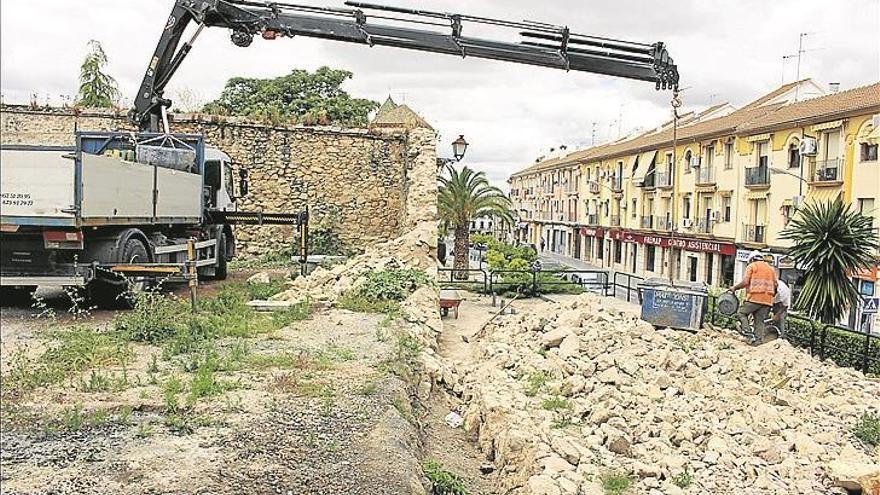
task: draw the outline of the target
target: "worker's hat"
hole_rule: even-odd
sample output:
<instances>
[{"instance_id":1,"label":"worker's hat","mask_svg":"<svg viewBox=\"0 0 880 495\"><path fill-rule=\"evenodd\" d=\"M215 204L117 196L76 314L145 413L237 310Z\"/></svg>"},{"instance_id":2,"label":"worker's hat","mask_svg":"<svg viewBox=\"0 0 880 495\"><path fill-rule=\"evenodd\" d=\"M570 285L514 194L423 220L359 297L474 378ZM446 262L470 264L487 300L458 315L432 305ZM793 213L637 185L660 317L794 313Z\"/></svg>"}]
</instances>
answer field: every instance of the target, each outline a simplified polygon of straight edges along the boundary
<instances>
[{"instance_id":1,"label":"worker's hat","mask_svg":"<svg viewBox=\"0 0 880 495\"><path fill-rule=\"evenodd\" d=\"M761 260L764 261L765 259L765 254L758 250L755 250L750 253L749 257L749 261Z\"/></svg>"}]
</instances>

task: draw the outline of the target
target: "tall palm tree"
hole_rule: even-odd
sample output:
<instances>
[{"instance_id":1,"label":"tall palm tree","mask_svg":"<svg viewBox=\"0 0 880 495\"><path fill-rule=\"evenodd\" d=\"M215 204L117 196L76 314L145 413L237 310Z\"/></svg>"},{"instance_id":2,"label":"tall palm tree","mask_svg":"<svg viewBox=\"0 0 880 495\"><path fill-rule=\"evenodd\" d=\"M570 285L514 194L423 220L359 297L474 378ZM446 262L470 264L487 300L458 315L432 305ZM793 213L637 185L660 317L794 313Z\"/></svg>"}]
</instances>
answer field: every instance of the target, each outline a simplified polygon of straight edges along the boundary
<instances>
[{"instance_id":1,"label":"tall palm tree","mask_svg":"<svg viewBox=\"0 0 880 495\"><path fill-rule=\"evenodd\" d=\"M872 225L872 219L852 209L850 204L846 204L838 200L834 202L810 203L804 206L781 233L779 238L792 241L793 245L789 253L805 271L801 292L795 304L795 309L802 310L812 317L826 323L833 323L840 320L847 310L858 305L860 298L859 291L851 279L853 274L864 269L870 269L876 261L880 244Z\"/></svg>"},{"instance_id":2,"label":"tall palm tree","mask_svg":"<svg viewBox=\"0 0 880 495\"><path fill-rule=\"evenodd\" d=\"M477 217L491 215L512 222L511 203L505 194L498 188L490 185L484 173L475 171L467 167L457 170L451 166L447 166L448 177L443 175L438 178L439 182L438 208L442 222L454 232L454 267L457 278L465 278L468 265L468 254L470 225L471 220Z\"/></svg>"}]
</instances>

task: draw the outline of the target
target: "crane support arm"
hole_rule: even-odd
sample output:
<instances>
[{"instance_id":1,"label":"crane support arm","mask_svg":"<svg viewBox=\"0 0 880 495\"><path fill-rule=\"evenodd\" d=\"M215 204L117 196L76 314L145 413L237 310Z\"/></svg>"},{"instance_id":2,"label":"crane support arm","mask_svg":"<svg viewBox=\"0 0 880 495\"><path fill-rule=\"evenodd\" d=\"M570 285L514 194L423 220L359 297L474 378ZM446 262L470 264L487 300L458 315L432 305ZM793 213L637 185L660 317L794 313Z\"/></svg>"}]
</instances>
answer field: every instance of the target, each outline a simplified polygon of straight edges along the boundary
<instances>
[{"instance_id":1,"label":"crane support arm","mask_svg":"<svg viewBox=\"0 0 880 495\"><path fill-rule=\"evenodd\" d=\"M473 57L568 70L587 72L651 82L659 89L677 89L679 80L677 68L662 42L646 44L572 33L568 28L530 21L515 22L457 14L417 10L349 1L346 8L326 8L284 3L272 3L250 0L176 0L134 102L129 118L143 130L158 131L162 108L171 105L163 96L164 89L189 51L204 26L230 28L232 43L247 48L257 34L266 39L300 36L376 46L386 46L452 55ZM464 25L488 25L515 30L520 39L513 41L500 41L463 35ZM181 46L180 42L187 27L192 21L198 24L195 34Z\"/></svg>"}]
</instances>

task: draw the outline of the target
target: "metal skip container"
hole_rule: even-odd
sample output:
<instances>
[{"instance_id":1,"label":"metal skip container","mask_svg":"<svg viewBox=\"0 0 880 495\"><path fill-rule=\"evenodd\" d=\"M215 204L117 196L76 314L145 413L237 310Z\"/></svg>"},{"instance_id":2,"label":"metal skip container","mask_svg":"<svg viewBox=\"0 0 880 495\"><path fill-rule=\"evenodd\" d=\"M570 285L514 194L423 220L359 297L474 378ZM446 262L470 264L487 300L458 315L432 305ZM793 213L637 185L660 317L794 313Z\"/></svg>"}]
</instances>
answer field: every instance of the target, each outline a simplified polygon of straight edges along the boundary
<instances>
[{"instance_id":1,"label":"metal skip container","mask_svg":"<svg viewBox=\"0 0 880 495\"><path fill-rule=\"evenodd\" d=\"M658 327L665 327L696 332L702 328L704 320L708 307L708 290L704 284L679 283L672 283L668 280L657 278L651 278L639 285L639 290L641 305L641 319Z\"/></svg>"}]
</instances>

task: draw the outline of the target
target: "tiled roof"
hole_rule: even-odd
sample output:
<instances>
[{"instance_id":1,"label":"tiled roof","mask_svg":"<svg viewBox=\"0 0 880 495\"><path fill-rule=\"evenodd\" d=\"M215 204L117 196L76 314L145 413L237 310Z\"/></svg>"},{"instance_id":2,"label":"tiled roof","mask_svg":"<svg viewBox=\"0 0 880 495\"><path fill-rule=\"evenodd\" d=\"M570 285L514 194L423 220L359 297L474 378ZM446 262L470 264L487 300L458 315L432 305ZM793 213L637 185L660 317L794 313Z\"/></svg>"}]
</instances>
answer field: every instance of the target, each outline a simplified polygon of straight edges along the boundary
<instances>
[{"instance_id":1,"label":"tiled roof","mask_svg":"<svg viewBox=\"0 0 880 495\"><path fill-rule=\"evenodd\" d=\"M395 105L389 97L377 113L369 127L400 128L412 129L415 128L424 128L433 130L433 127L429 124L413 110L405 104Z\"/></svg>"},{"instance_id":2,"label":"tiled roof","mask_svg":"<svg viewBox=\"0 0 880 495\"><path fill-rule=\"evenodd\" d=\"M811 120L820 121L834 116L880 108L880 83L853 89L792 104L771 102L808 80L786 84L727 115L702 121L679 123L676 139L681 143L693 142L717 136L761 130L796 122ZM599 160L645 152L673 145L673 129L669 127L658 131L653 130L627 140L604 144L571 153L563 157L543 161L515 173L510 177L517 177L541 171L589 161ZM699 114L706 114L710 109Z\"/></svg>"}]
</instances>

